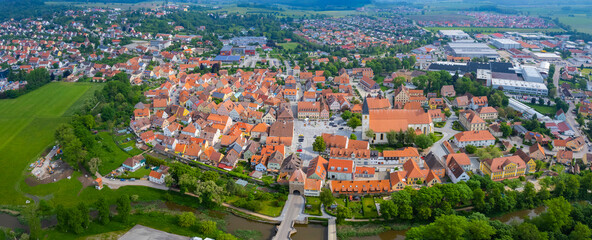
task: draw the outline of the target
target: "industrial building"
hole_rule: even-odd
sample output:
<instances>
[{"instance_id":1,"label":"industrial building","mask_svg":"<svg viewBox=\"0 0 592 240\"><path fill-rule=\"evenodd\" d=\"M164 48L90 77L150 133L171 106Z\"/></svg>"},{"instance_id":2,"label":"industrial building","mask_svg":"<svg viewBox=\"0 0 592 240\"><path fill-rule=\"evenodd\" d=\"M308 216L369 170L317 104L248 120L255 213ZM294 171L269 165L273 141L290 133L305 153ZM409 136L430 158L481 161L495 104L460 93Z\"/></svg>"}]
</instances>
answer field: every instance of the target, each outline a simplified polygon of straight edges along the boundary
<instances>
[{"instance_id":1,"label":"industrial building","mask_svg":"<svg viewBox=\"0 0 592 240\"><path fill-rule=\"evenodd\" d=\"M458 73L460 77L466 73L477 73L479 69L485 69L495 73L510 73L515 74L512 63L498 62L480 63L476 62L458 63L452 62L436 62L431 64L428 68L429 71L439 71L443 70L448 72L452 75Z\"/></svg>"},{"instance_id":2,"label":"industrial building","mask_svg":"<svg viewBox=\"0 0 592 240\"><path fill-rule=\"evenodd\" d=\"M536 82L530 82L518 80L501 79L493 78L491 80L491 86L495 89L502 89L502 91L511 93L529 95L544 95L544 96L548 95L548 90L545 84Z\"/></svg>"},{"instance_id":3,"label":"industrial building","mask_svg":"<svg viewBox=\"0 0 592 240\"><path fill-rule=\"evenodd\" d=\"M468 34L461 30L439 30L439 34L444 37L457 40L460 39L471 39L471 38Z\"/></svg>"},{"instance_id":4,"label":"industrial building","mask_svg":"<svg viewBox=\"0 0 592 240\"><path fill-rule=\"evenodd\" d=\"M496 59L500 56L495 49L490 48L487 44L483 43L469 42L448 42L448 48L452 55L459 57L467 57L472 58L479 57L477 58L486 57L492 59Z\"/></svg>"},{"instance_id":5,"label":"industrial building","mask_svg":"<svg viewBox=\"0 0 592 240\"><path fill-rule=\"evenodd\" d=\"M516 71L519 72L524 80L524 81L531 82L544 83L544 79L537 69L535 67L529 66L524 66Z\"/></svg>"},{"instance_id":6,"label":"industrial building","mask_svg":"<svg viewBox=\"0 0 592 240\"><path fill-rule=\"evenodd\" d=\"M522 48L521 44L513 40L509 39L493 39L491 42L493 46L497 47L499 49L518 49Z\"/></svg>"}]
</instances>

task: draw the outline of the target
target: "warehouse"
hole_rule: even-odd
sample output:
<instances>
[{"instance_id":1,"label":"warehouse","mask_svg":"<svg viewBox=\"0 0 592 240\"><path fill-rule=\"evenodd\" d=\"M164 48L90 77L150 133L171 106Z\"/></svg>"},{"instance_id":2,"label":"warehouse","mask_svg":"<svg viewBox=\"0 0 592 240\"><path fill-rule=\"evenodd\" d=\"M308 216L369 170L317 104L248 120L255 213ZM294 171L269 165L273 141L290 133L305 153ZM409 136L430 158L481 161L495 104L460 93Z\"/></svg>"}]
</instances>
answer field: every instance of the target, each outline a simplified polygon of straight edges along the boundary
<instances>
[{"instance_id":1,"label":"warehouse","mask_svg":"<svg viewBox=\"0 0 592 240\"><path fill-rule=\"evenodd\" d=\"M507 92L519 94L532 95L544 95L544 96L548 95L548 90L544 83L522 81L518 80L503 79L491 78L491 84L494 89L500 89L501 86L502 91Z\"/></svg>"},{"instance_id":2,"label":"warehouse","mask_svg":"<svg viewBox=\"0 0 592 240\"><path fill-rule=\"evenodd\" d=\"M522 48L520 43L510 39L493 39L491 42L493 46L497 47L499 49L518 49Z\"/></svg>"},{"instance_id":3,"label":"warehouse","mask_svg":"<svg viewBox=\"0 0 592 240\"><path fill-rule=\"evenodd\" d=\"M542 76L536 68L531 66L525 66L520 69L516 72L521 71L518 73L521 73L522 77L525 81L530 82L544 83L544 80Z\"/></svg>"},{"instance_id":4,"label":"warehouse","mask_svg":"<svg viewBox=\"0 0 592 240\"><path fill-rule=\"evenodd\" d=\"M439 33L441 36L446 37L452 39L471 39L471 38L468 34L461 30L440 30Z\"/></svg>"},{"instance_id":5,"label":"warehouse","mask_svg":"<svg viewBox=\"0 0 592 240\"><path fill-rule=\"evenodd\" d=\"M486 57L490 59L495 59L499 57L499 55L495 49L490 48L487 44L483 43L467 42L449 42L448 45L450 51L454 56L459 57L464 57L475 58Z\"/></svg>"}]
</instances>

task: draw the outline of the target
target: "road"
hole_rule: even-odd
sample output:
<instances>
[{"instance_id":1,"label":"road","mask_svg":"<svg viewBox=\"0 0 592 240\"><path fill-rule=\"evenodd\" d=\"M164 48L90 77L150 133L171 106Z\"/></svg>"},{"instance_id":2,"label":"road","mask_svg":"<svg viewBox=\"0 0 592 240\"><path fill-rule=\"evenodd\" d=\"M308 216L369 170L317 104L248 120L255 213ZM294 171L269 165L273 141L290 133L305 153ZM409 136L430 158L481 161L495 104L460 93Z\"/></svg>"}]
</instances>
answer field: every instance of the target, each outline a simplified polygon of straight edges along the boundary
<instances>
[{"instance_id":1,"label":"road","mask_svg":"<svg viewBox=\"0 0 592 240\"><path fill-rule=\"evenodd\" d=\"M293 230L293 221L303 212L304 206L304 198L299 195L290 194L279 219L283 219L280 225L276 234L272 239L275 240L281 240L290 239L290 235Z\"/></svg>"}]
</instances>

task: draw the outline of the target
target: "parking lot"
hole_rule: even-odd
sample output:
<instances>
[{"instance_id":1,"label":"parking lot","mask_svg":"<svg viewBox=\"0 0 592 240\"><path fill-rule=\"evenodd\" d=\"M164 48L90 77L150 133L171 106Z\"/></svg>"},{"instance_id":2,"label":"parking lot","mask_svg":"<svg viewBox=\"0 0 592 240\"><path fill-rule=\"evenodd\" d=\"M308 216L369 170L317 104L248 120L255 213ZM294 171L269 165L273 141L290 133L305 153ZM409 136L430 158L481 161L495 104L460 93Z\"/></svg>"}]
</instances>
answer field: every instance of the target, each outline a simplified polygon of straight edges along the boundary
<instances>
[{"instance_id":1,"label":"parking lot","mask_svg":"<svg viewBox=\"0 0 592 240\"><path fill-rule=\"evenodd\" d=\"M300 153L300 157L303 161L303 166L308 166L308 162L319 154L313 151L312 146L316 136L320 136L324 133L328 133L350 137L352 131L339 116L335 116L334 121L313 121L295 120L295 124L294 141L292 149L294 152ZM361 132L355 132L359 140L361 137ZM334 122L334 126L329 125ZM302 149L302 151L298 152L298 149ZM358 126L358 130L362 129Z\"/></svg>"}]
</instances>

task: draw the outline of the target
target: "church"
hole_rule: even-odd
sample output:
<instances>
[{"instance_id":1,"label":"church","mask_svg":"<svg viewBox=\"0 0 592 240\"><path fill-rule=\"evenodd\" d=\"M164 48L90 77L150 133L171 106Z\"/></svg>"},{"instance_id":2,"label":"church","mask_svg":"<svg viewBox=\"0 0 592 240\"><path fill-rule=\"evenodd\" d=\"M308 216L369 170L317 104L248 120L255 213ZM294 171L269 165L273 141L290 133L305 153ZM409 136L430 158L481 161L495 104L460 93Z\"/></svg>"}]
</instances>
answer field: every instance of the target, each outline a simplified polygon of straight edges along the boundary
<instances>
[{"instance_id":1,"label":"church","mask_svg":"<svg viewBox=\"0 0 592 240\"><path fill-rule=\"evenodd\" d=\"M386 135L389 131L393 130L397 132L401 131L405 131L409 128L414 129L419 134L426 134L433 133L434 129L434 125L431 117L428 113L421 109L417 110L375 108L372 103L373 99L365 98L362 108L362 132L363 140L369 140L373 144L388 143ZM365 134L368 129L372 129L375 133L374 139L369 139Z\"/></svg>"}]
</instances>

